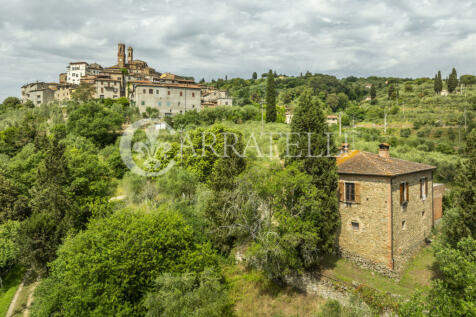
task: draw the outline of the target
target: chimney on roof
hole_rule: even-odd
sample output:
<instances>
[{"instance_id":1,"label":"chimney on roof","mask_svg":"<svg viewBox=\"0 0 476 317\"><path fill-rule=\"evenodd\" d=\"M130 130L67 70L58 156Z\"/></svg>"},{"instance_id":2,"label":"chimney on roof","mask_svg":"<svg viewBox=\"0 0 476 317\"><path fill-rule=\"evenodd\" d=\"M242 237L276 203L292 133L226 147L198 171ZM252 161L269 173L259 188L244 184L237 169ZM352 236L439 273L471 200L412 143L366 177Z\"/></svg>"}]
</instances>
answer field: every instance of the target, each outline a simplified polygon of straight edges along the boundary
<instances>
[{"instance_id":1,"label":"chimney on roof","mask_svg":"<svg viewBox=\"0 0 476 317\"><path fill-rule=\"evenodd\" d=\"M388 143L382 143L380 144L379 145L379 156L385 158L390 158L390 154L389 150L390 146Z\"/></svg>"},{"instance_id":2,"label":"chimney on roof","mask_svg":"<svg viewBox=\"0 0 476 317\"><path fill-rule=\"evenodd\" d=\"M341 149L340 153L343 154L347 154L349 150L349 145L348 143L344 143L341 145Z\"/></svg>"}]
</instances>

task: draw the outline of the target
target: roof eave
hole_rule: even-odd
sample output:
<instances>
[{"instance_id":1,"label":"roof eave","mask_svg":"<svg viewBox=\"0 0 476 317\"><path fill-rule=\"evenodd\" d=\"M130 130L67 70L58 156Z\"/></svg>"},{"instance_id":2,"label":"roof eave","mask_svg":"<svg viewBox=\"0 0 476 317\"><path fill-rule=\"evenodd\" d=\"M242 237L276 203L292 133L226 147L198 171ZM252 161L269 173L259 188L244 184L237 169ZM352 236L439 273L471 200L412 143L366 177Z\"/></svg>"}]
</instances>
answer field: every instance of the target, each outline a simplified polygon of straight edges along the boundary
<instances>
[{"instance_id":1,"label":"roof eave","mask_svg":"<svg viewBox=\"0 0 476 317\"><path fill-rule=\"evenodd\" d=\"M367 173L349 172L345 172L337 171L338 174L353 175L366 176L370 176L375 177L373 176L386 177L394 177L404 175L419 173L419 172L432 171L436 169L436 167L430 167L432 168L423 169L414 171L398 173L387 174Z\"/></svg>"}]
</instances>

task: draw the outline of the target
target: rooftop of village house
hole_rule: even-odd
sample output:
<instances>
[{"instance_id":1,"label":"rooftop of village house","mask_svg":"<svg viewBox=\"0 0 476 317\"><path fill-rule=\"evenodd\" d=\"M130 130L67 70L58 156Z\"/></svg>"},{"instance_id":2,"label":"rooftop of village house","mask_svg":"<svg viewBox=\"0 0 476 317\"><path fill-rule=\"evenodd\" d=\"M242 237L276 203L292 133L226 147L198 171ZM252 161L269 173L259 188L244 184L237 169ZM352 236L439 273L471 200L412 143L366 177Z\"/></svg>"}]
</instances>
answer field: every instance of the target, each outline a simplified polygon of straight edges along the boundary
<instances>
[{"instance_id":1,"label":"rooftop of village house","mask_svg":"<svg viewBox=\"0 0 476 317\"><path fill-rule=\"evenodd\" d=\"M344 143L341 148L341 153L337 159L338 173L343 174L369 175L382 176L394 176L436 169L435 166L399 159L390 157L390 145L386 143L379 144L379 154L372 153L359 150L349 150L348 144Z\"/></svg>"}]
</instances>

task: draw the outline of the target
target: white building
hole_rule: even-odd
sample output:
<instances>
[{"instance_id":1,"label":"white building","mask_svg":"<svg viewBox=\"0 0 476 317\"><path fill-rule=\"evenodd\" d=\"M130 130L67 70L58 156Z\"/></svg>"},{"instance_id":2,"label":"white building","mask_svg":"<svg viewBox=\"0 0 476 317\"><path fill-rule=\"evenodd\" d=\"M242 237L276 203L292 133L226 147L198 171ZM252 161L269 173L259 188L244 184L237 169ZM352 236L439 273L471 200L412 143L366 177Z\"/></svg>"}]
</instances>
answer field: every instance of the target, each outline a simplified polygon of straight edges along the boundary
<instances>
[{"instance_id":1,"label":"white building","mask_svg":"<svg viewBox=\"0 0 476 317\"><path fill-rule=\"evenodd\" d=\"M331 125L338 124L338 117L335 115L327 115L327 116L326 120L328 125Z\"/></svg>"},{"instance_id":2,"label":"white building","mask_svg":"<svg viewBox=\"0 0 476 317\"><path fill-rule=\"evenodd\" d=\"M66 82L72 84L79 85L82 76L86 76L87 72L88 72L89 64L85 62L71 62L67 68L67 75Z\"/></svg>"},{"instance_id":3,"label":"white building","mask_svg":"<svg viewBox=\"0 0 476 317\"><path fill-rule=\"evenodd\" d=\"M97 63L89 64L86 62L71 62L67 68L66 79L66 83L72 84L79 85L81 80L81 77L91 75L97 76L103 71L103 67Z\"/></svg>"}]
</instances>

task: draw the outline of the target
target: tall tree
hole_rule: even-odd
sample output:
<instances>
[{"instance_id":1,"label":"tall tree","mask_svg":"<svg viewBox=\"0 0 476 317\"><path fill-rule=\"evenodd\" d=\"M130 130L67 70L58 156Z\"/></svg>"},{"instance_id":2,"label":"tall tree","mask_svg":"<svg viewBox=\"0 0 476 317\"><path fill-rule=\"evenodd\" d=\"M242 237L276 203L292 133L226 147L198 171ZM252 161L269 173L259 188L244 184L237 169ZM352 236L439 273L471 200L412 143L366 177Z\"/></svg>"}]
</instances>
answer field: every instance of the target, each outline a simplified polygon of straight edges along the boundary
<instances>
[{"instance_id":1,"label":"tall tree","mask_svg":"<svg viewBox=\"0 0 476 317\"><path fill-rule=\"evenodd\" d=\"M437 75L438 85L438 93L440 93L443 89L443 82L441 74L441 71L438 71Z\"/></svg>"},{"instance_id":2,"label":"tall tree","mask_svg":"<svg viewBox=\"0 0 476 317\"><path fill-rule=\"evenodd\" d=\"M376 97L376 90L375 85L372 84L370 90L370 94L371 100L374 100Z\"/></svg>"},{"instance_id":3,"label":"tall tree","mask_svg":"<svg viewBox=\"0 0 476 317\"><path fill-rule=\"evenodd\" d=\"M339 223L338 203L336 194L338 177L336 163L334 158L327 155L334 152L333 141L330 134L327 134L328 128L323 110L321 104L307 91L300 96L291 125L292 136L290 144L297 144L287 149L286 166L293 164L298 164L300 170L311 177L311 183L317 191L312 194L313 201L317 203L318 210L317 214L314 213L313 219L321 219L323 223L318 225L319 229L315 231L319 236L319 255L334 250L336 234Z\"/></svg>"},{"instance_id":4,"label":"tall tree","mask_svg":"<svg viewBox=\"0 0 476 317\"><path fill-rule=\"evenodd\" d=\"M389 88L388 89L388 99L396 99L397 95L397 91L394 85L395 84L390 84Z\"/></svg>"},{"instance_id":5,"label":"tall tree","mask_svg":"<svg viewBox=\"0 0 476 317\"><path fill-rule=\"evenodd\" d=\"M453 68L451 73L448 79L448 91L451 93L455 91L458 84L458 80L456 70L457 69Z\"/></svg>"},{"instance_id":6,"label":"tall tree","mask_svg":"<svg viewBox=\"0 0 476 317\"><path fill-rule=\"evenodd\" d=\"M277 118L276 103L276 91L275 86L274 75L271 69L270 69L267 76L266 98L266 121L269 122L275 122Z\"/></svg>"},{"instance_id":7,"label":"tall tree","mask_svg":"<svg viewBox=\"0 0 476 317\"><path fill-rule=\"evenodd\" d=\"M407 311L412 307L414 313L410 316L476 316L476 293L474 285L476 285L476 176L476 131L472 131L467 140L466 157L458 172L455 183L455 187L452 191L453 208L445 212L442 225L442 233L437 239L434 247L435 257L435 264L439 272L438 278L434 280L427 301L415 297L407 304L403 304L403 309ZM401 311L399 315L406 316L405 311Z\"/></svg>"},{"instance_id":8,"label":"tall tree","mask_svg":"<svg viewBox=\"0 0 476 317\"><path fill-rule=\"evenodd\" d=\"M255 72L253 72L252 77L252 79L256 80L258 77L257 73Z\"/></svg>"},{"instance_id":9,"label":"tall tree","mask_svg":"<svg viewBox=\"0 0 476 317\"><path fill-rule=\"evenodd\" d=\"M462 162L455 179L455 185L452 191L453 208L447 212L444 218L444 225L442 229L445 242L455 248L457 244L463 237L470 236L476 239L476 130L474 130L467 136L467 143L465 151L465 160Z\"/></svg>"},{"instance_id":10,"label":"tall tree","mask_svg":"<svg viewBox=\"0 0 476 317\"><path fill-rule=\"evenodd\" d=\"M300 96L297 107L295 110L291 126L292 133L290 144L297 144L297 146L291 146L287 154L286 165L297 161L303 163L304 171L313 176L313 182L324 194L329 203L328 208L332 209L337 207L337 200L334 199L337 183L337 170L334 158L326 156L334 151L331 135L327 136L328 129L326 118L321 105L316 99L312 97L308 90Z\"/></svg>"}]
</instances>

